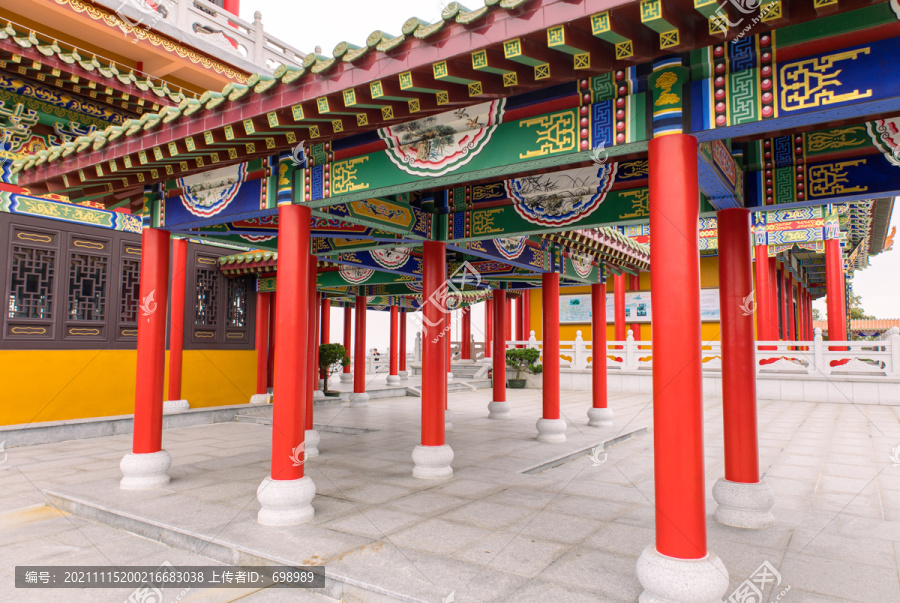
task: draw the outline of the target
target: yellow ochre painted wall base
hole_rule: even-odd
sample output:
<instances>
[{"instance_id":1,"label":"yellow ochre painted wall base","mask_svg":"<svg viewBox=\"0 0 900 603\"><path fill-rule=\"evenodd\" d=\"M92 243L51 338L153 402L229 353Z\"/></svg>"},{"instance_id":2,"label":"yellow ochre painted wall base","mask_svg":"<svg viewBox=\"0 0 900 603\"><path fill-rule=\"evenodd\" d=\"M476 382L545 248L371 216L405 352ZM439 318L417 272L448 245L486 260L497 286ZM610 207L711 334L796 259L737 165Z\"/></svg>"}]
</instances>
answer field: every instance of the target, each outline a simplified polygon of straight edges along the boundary
<instances>
[{"instance_id":1,"label":"yellow ochre painted wall base","mask_svg":"<svg viewBox=\"0 0 900 603\"><path fill-rule=\"evenodd\" d=\"M0 402L0 425L10 425L134 414L136 350L1 350L0 355L0 381L5 386ZM256 351L210 350L184 351L182 395L195 408L240 404L246 404L255 392ZM166 373L168 376L168 352Z\"/></svg>"}]
</instances>

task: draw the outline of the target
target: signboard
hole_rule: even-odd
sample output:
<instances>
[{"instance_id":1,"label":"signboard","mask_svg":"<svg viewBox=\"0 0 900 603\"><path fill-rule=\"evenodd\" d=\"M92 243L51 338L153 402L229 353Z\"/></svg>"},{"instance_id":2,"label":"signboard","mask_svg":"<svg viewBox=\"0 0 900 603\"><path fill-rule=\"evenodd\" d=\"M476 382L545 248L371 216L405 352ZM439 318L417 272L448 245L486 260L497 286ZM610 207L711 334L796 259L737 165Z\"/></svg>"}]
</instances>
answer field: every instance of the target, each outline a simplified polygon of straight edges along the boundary
<instances>
[{"instance_id":1,"label":"signboard","mask_svg":"<svg viewBox=\"0 0 900 603\"><path fill-rule=\"evenodd\" d=\"M583 324L591 322L591 296L589 294L560 296L560 324ZM652 319L650 291L625 292L625 307L626 323L650 323ZM720 320L719 298L719 290L715 288L700 290L700 304L701 320L705 322L714 322ZM607 293L606 305L607 323L614 324L614 293Z\"/></svg>"}]
</instances>

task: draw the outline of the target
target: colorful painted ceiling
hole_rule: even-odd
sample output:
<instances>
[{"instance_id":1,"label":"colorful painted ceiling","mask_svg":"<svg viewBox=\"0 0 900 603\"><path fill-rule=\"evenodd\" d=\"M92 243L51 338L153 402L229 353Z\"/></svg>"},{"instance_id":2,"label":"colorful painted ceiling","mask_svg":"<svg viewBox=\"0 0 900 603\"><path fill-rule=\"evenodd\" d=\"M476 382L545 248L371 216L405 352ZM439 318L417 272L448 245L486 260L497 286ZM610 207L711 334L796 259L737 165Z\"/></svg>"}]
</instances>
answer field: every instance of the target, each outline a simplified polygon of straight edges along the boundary
<instances>
[{"instance_id":1,"label":"colorful painted ceiling","mask_svg":"<svg viewBox=\"0 0 900 603\"><path fill-rule=\"evenodd\" d=\"M338 44L332 57L308 55L300 67L281 67L271 76L263 74L81 136L10 165L19 182L34 189L112 207L127 199L143 204L145 224L192 236L274 251L277 247L278 204L299 202L312 208L313 253L330 263L321 287L376 287L368 295L400 295L395 286L414 287L421 262L417 250L426 239L446 241L450 264L479 263L492 282L528 286L535 274L552 270L575 282L598 282L606 273L647 269L633 241L646 242L649 207L647 141L654 135L686 131L697 137L701 250L713 254L717 246L715 211L730 207L749 207L768 224L764 235L773 254L817 253L827 231L841 233L849 266L863 267L885 233L891 210L879 201L900 192L900 84L884 58L900 51L900 6L886 2L771 2L740 14L711 2L628 2L609 6L546 0L497 0L473 12L453 3L436 24L410 19L396 36L374 31L364 45ZM849 207L833 224L821 207ZM814 271L800 263L796 269L805 276Z\"/></svg>"},{"instance_id":2,"label":"colorful painted ceiling","mask_svg":"<svg viewBox=\"0 0 900 603\"><path fill-rule=\"evenodd\" d=\"M718 3L652 1L624 3L602 12L591 11L591 3L490 0L484 8L470 12L453 2L434 25L410 18L395 37L376 30L363 45L339 43L332 58L308 54L302 67L281 67L273 77L260 75L170 108L117 136L116 128L89 135L75 156L59 162L59 156L25 161L14 168L28 172L26 179L59 191L89 187L93 179L80 180L78 169L110 161L144 165L144 169L121 180L123 187L160 182L184 172L202 171L214 153L224 165L295 147L298 141L336 140L417 117L567 82L579 82L596 115L588 115L588 134L598 134L603 99L625 100L622 129L613 117L616 134L608 141L610 155L628 151L628 143L647 139L641 123L646 112L647 82L652 59L677 53L690 53L694 129L708 130L713 138L733 138L732 132L760 131L754 124L776 119L768 129L778 130L777 120L792 114L803 115L814 105L792 102L791 87L762 75L788 58L818 55L843 43L841 37L875 28L879 37L896 33L896 16L887 2L870 5L851 1L816 3L814 9L804 2L775 2L782 10L770 10L747 21L743 30L726 27L744 19L716 13ZM138 164L137 149L150 150L159 147L163 157ZM571 151L595 148L599 136L584 136ZM861 66L875 51L845 57ZM879 53L889 52L890 40L875 40ZM841 102L852 102L860 97L840 92ZM887 89L867 96L873 99L893 93ZM730 103L717 103L720 89ZM695 27L701 18L708 28ZM144 143L133 144L139 133ZM804 24L816 18L815 28ZM196 154L206 158L198 166ZM699 110L708 104L712 112Z\"/></svg>"}]
</instances>

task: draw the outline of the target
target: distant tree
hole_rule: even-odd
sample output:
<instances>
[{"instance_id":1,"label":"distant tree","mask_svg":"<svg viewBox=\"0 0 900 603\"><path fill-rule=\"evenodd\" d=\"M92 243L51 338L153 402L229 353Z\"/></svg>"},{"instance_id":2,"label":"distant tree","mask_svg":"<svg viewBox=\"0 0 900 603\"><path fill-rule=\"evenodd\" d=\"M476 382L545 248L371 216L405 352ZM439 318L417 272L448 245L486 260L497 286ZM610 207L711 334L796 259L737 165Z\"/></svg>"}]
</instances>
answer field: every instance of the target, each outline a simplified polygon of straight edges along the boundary
<instances>
[{"instance_id":1,"label":"distant tree","mask_svg":"<svg viewBox=\"0 0 900 603\"><path fill-rule=\"evenodd\" d=\"M812 319L815 321L822 320L821 315L819 310L813 307L812 312Z\"/></svg>"},{"instance_id":2,"label":"distant tree","mask_svg":"<svg viewBox=\"0 0 900 603\"><path fill-rule=\"evenodd\" d=\"M861 296L857 295L850 295L850 319L854 320L875 319L874 315L866 314L862 307L862 303Z\"/></svg>"}]
</instances>

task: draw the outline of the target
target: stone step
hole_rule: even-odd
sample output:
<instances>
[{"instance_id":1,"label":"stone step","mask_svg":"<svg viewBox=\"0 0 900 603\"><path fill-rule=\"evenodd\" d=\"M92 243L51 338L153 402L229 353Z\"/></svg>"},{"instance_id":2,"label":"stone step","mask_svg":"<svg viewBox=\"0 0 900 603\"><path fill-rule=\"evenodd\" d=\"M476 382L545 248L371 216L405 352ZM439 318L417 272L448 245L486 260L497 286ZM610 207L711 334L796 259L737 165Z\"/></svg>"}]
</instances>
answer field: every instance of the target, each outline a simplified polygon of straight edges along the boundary
<instances>
[{"instance_id":1,"label":"stone step","mask_svg":"<svg viewBox=\"0 0 900 603\"><path fill-rule=\"evenodd\" d=\"M82 497L64 493L45 490L44 494L53 508L54 513L68 513L164 544L171 548L191 552L228 565L300 565L294 560L265 552L264 547L249 544L245 538L217 537L212 539L198 531L178 526L169 521L163 521L138 513L118 512L112 505L102 504ZM426 603L420 599L390 590L369 580L361 580L333 571L326 571L325 588L318 592L308 592L290 593L290 600L301 603L353 601L406 601L416 603Z\"/></svg>"},{"instance_id":2,"label":"stone step","mask_svg":"<svg viewBox=\"0 0 900 603\"><path fill-rule=\"evenodd\" d=\"M489 379L468 379L457 381L455 379L447 385L447 393L458 392L470 392L479 389L486 389L492 387L492 381ZM407 396L421 397L421 391L420 387L407 387Z\"/></svg>"}]
</instances>

